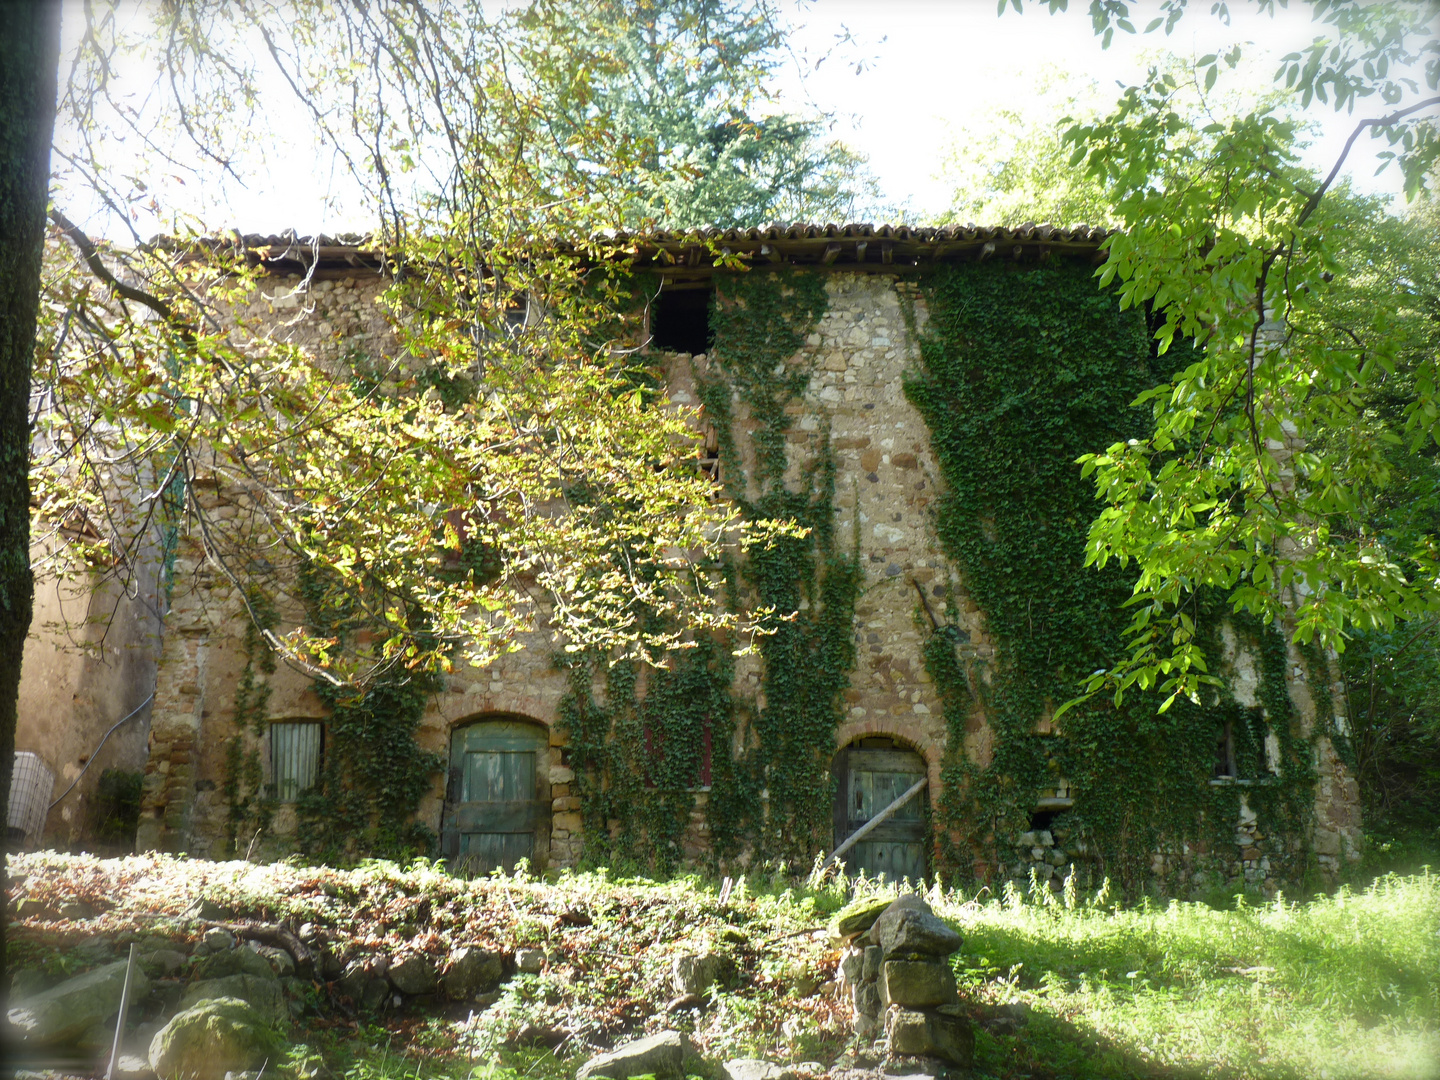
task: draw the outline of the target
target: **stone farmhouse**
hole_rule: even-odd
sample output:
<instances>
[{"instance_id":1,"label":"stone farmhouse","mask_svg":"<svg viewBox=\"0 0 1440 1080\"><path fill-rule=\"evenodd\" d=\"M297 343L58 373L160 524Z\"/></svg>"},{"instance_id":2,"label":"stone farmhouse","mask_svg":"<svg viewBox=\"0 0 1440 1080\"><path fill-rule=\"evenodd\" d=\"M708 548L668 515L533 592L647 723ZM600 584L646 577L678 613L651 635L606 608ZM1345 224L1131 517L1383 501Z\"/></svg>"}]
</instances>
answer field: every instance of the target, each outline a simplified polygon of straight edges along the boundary
<instances>
[{"instance_id":1,"label":"stone farmhouse","mask_svg":"<svg viewBox=\"0 0 1440 1080\"><path fill-rule=\"evenodd\" d=\"M1067 745L1069 721L1051 722L1054 699L1028 713L1024 730L997 721L1018 678L1015 660L947 524L957 486L931 415L918 406L913 381L926 362L923 344L945 314L928 282L948 272L1034 291L1057 273L1083 279L1096 265L1103 231L1029 226L1014 229L799 226L651 235L640 242L641 264L661 286L644 328L673 402L699 406L728 346L715 314L738 278L818 281L817 312L786 364L806 377L785 411L786 483L800 483L822 458L833 466L834 537L858 575L843 627L849 667L830 698L816 751L830 760L809 854L825 854L913 788L919 792L843 854L850 872L916 878L935 872L1058 888L1072 873L1093 887L1129 854L1135 884L1190 896L1234 885L1267 893L1307 878L1332 878L1360 855L1359 789L1345 760L1343 697L1327 656L1302 652L1275 631L1218 618L1215 639L1225 687L1213 710L1197 712L1185 734L1156 734L1132 777L1114 777ZM152 635L154 663L128 665L100 710L62 745L54 734L72 723L51 642L36 639L27 653L18 749L38 753L61 786L76 773L79 748L153 690L128 750L130 767L144 772L137 847L212 856L292 850L317 826L297 808L323 774L332 715L309 678L282 665L267 674L263 726L236 724L237 688L249 667L242 604L193 538L182 537L168 609ZM439 763L414 814L446 858L474 870L577 866L601 839L633 827L586 808L613 781L576 755L576 673L557 665L550 637L537 631L522 649L479 671L458 665L427 698L416 739ZM322 238L246 237L250 255L268 271L248 313L273 319L274 333L311 347L385 355L394 345L373 300L386 283L374 252ZM699 762L678 802L666 792L672 844L680 865L744 865L760 843L716 808L726 764L760 743L769 677L764 656L738 658L726 670L738 711L721 734L704 728ZM238 739L260 762L268 808L263 827L234 835L232 745ZM1022 786L994 774L1008 740L1022 739L1035 766ZM1182 805L1194 819L1150 835L1136 825L1144 805ZM1118 821L1098 803L1144 787L1163 772L1168 779ZM1007 347L1034 352L1051 331L1046 318L1016 324ZM712 432L701 467L717 474L732 467L722 437ZM748 274L714 267L707 243L745 256ZM737 391L733 429L756 427ZM1054 429L1037 427L1028 441L1041 454ZM223 516L227 492L200 492ZM733 459L750 468L755 452L739 446ZM76 843L57 818L47 834ZM603 704L607 690L599 676L590 691ZM1029 606L1047 603L1040 581ZM661 795L641 782L636 799ZM739 843L721 851L720 829ZM1053 393L1070 393L1057 373Z\"/></svg>"}]
</instances>

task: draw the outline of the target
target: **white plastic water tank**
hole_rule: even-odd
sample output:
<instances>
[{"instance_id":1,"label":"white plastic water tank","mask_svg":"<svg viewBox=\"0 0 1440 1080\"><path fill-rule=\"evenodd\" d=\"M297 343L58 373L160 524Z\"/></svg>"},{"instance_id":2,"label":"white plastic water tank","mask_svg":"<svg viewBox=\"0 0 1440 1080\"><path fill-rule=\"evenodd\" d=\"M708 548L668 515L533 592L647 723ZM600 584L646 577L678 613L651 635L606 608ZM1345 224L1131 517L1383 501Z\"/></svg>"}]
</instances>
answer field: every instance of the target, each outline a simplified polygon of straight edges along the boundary
<instances>
[{"instance_id":1,"label":"white plastic water tank","mask_svg":"<svg viewBox=\"0 0 1440 1080\"><path fill-rule=\"evenodd\" d=\"M8 808L8 825L11 849L22 843L30 847L38 845L41 839L54 784L54 776L37 754L27 751L16 751L14 761Z\"/></svg>"}]
</instances>

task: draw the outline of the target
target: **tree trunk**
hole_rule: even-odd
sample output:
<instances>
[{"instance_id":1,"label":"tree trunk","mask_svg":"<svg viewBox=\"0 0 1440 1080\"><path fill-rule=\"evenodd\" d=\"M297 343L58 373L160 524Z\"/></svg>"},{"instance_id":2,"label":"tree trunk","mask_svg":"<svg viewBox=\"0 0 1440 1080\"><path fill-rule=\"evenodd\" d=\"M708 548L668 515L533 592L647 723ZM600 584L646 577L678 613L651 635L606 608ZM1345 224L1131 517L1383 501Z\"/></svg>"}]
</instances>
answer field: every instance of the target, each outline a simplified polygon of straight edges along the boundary
<instances>
[{"instance_id":1,"label":"tree trunk","mask_svg":"<svg viewBox=\"0 0 1440 1080\"><path fill-rule=\"evenodd\" d=\"M0 3L0 805L8 809L22 659L33 608L33 580L29 556L29 402L48 191L50 149L55 119L60 17L60 0L6 0ZM0 919L0 968L9 980L2 923ZM0 889L5 886L3 865L0 861Z\"/></svg>"}]
</instances>

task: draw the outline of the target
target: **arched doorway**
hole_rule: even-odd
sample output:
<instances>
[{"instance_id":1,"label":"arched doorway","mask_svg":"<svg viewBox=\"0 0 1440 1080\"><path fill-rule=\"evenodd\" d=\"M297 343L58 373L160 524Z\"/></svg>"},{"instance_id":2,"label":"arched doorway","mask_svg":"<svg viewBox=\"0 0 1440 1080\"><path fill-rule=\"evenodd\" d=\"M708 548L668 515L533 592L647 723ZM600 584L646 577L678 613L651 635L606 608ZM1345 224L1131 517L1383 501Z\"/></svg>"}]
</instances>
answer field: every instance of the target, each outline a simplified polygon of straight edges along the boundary
<instances>
[{"instance_id":1,"label":"arched doorway","mask_svg":"<svg viewBox=\"0 0 1440 1080\"><path fill-rule=\"evenodd\" d=\"M892 738L870 736L857 740L840 751L835 758L834 846L839 845L928 774L922 756ZM917 882L926 876L929 843L926 808L926 793L923 789L891 817L859 841L842 857L848 873L876 878L883 873L888 881L907 879Z\"/></svg>"},{"instance_id":2,"label":"arched doorway","mask_svg":"<svg viewBox=\"0 0 1440 1080\"><path fill-rule=\"evenodd\" d=\"M452 734L446 796L441 832L442 853L456 873L485 874L498 867L510 873L522 857L535 865L543 864L548 848L550 821L548 731L542 726L517 716L486 717L455 728Z\"/></svg>"}]
</instances>

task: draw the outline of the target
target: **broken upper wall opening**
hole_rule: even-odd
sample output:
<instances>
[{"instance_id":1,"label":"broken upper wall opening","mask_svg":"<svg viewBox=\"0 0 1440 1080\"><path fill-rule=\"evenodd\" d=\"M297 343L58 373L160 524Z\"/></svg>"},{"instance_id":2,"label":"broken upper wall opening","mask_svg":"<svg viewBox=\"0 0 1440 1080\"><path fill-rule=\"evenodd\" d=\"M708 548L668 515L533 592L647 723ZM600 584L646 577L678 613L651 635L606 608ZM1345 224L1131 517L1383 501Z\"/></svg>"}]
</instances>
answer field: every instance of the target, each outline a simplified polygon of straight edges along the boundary
<instances>
[{"instance_id":1,"label":"broken upper wall opening","mask_svg":"<svg viewBox=\"0 0 1440 1080\"><path fill-rule=\"evenodd\" d=\"M650 317L649 347L656 350L697 355L708 352L711 340L710 313L713 289L702 283L699 287L661 290L652 302Z\"/></svg>"}]
</instances>

